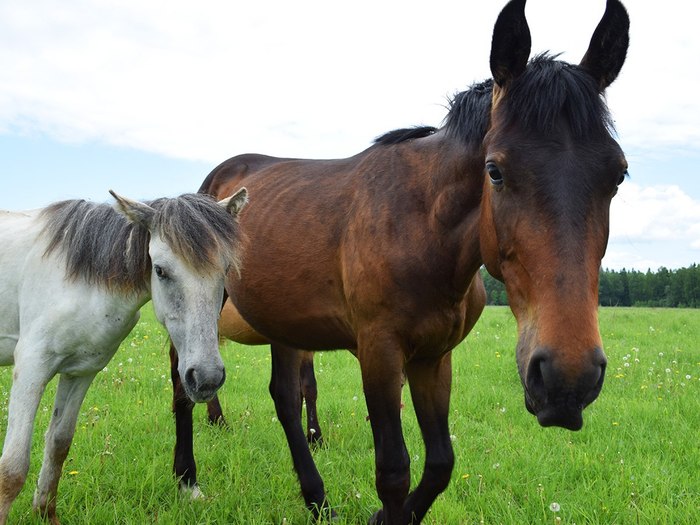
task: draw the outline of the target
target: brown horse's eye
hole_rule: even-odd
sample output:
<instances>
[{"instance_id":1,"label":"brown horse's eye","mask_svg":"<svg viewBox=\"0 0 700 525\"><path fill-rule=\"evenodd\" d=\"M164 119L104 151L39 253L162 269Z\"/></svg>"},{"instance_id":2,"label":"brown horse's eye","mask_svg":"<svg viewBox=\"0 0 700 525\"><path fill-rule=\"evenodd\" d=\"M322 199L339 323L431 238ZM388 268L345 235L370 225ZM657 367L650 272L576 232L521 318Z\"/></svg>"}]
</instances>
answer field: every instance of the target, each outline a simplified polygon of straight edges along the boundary
<instances>
[{"instance_id":1,"label":"brown horse's eye","mask_svg":"<svg viewBox=\"0 0 700 525\"><path fill-rule=\"evenodd\" d=\"M489 176L491 184L497 189L499 189L503 186L504 182L502 174L500 170L497 165L493 162L490 161L486 163L486 170Z\"/></svg>"},{"instance_id":2,"label":"brown horse's eye","mask_svg":"<svg viewBox=\"0 0 700 525\"><path fill-rule=\"evenodd\" d=\"M617 182L617 186L620 186L625 180L625 179L630 177L628 170L625 170L620 176Z\"/></svg>"}]
</instances>

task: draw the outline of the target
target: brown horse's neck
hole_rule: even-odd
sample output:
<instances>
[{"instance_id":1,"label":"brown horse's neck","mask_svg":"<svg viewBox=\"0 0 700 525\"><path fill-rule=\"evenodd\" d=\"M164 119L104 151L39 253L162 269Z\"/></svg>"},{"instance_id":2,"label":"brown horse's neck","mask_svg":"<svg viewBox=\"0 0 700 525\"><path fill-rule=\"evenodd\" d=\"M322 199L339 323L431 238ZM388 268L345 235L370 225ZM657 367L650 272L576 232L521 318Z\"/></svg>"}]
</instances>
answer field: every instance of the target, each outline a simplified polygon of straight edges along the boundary
<instances>
[{"instance_id":1,"label":"brown horse's neck","mask_svg":"<svg viewBox=\"0 0 700 525\"><path fill-rule=\"evenodd\" d=\"M480 206L483 189L483 175L484 157L480 147L466 145L458 139L447 134L437 133L433 140L439 139L438 158L435 162L436 167L431 174L431 185L435 190L431 218L431 226L440 232L441 238L446 240L445 247L454 250L455 261L454 290L466 290L473 276L482 264L479 246L479 230Z\"/></svg>"}]
</instances>

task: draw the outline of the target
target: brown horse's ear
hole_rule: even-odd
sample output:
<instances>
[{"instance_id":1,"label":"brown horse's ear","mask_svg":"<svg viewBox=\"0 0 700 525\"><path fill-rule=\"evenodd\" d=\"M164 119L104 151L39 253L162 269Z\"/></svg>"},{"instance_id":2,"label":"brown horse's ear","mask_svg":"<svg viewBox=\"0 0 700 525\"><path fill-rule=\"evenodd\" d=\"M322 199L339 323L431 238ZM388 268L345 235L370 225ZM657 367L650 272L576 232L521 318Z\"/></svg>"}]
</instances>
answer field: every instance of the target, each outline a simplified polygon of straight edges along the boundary
<instances>
[{"instance_id":1,"label":"brown horse's ear","mask_svg":"<svg viewBox=\"0 0 700 525\"><path fill-rule=\"evenodd\" d=\"M529 28L525 16L525 6L526 0L511 0L503 9L499 15L495 24L492 39L490 59L490 67L494 80L498 86L503 87L525 71L531 48L531 38Z\"/></svg>"},{"instance_id":2,"label":"brown horse's ear","mask_svg":"<svg viewBox=\"0 0 700 525\"><path fill-rule=\"evenodd\" d=\"M629 17L625 8L619 0L607 0L605 12L592 37L588 49L579 65L594 77L601 93L617 78L624 62L629 44Z\"/></svg>"},{"instance_id":3,"label":"brown horse's ear","mask_svg":"<svg viewBox=\"0 0 700 525\"><path fill-rule=\"evenodd\" d=\"M218 202L218 204L226 208L228 212L235 216L238 216L243 207L248 203L248 193L246 188L242 187L235 193L233 195Z\"/></svg>"},{"instance_id":4,"label":"brown horse's ear","mask_svg":"<svg viewBox=\"0 0 700 525\"><path fill-rule=\"evenodd\" d=\"M116 210L126 217L130 222L140 224L150 229L155 211L154 209L146 204L128 199L117 194L113 190L109 190L109 193L116 199Z\"/></svg>"}]
</instances>

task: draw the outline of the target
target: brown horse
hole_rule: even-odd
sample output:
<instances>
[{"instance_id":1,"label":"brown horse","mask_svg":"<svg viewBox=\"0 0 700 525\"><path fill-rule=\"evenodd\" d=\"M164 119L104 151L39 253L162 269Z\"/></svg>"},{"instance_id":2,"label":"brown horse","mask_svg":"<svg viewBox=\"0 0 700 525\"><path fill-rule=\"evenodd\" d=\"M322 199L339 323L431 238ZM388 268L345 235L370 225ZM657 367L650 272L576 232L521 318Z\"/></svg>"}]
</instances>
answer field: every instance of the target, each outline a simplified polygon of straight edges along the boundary
<instances>
[{"instance_id":1,"label":"brown horse","mask_svg":"<svg viewBox=\"0 0 700 525\"><path fill-rule=\"evenodd\" d=\"M518 326L517 362L527 406L543 426L556 425L577 431L583 424L582 411L601 391L606 364L597 319L598 270L607 244L610 202L627 171L624 155L611 134L612 122L601 94L620 72L628 46L629 17L619 0L610 0L580 64L572 65L542 54L529 61L530 37L522 0L511 0L499 15L494 29L490 61L493 78L455 96L442 129L420 128L389 133L364 152L343 160L286 160L248 155L228 162L252 165L244 183L252 195L262 194L242 213L242 224L248 237L241 273L227 276L235 315L227 320L245 337L255 334L286 347L273 347L270 391L284 429L307 506L318 512L327 506L323 483L310 454L299 418L300 410L299 385L299 347L308 350L350 348L358 357L375 446L376 488L383 506L372 521L394 524L419 522L449 482L454 462L448 427L452 349L469 333L484 307L485 295L478 271L482 264L504 283ZM404 369L427 452L421 482L410 492L409 459L401 429L400 394ZM224 165L210 175L210 188L226 170Z\"/></svg>"}]
</instances>

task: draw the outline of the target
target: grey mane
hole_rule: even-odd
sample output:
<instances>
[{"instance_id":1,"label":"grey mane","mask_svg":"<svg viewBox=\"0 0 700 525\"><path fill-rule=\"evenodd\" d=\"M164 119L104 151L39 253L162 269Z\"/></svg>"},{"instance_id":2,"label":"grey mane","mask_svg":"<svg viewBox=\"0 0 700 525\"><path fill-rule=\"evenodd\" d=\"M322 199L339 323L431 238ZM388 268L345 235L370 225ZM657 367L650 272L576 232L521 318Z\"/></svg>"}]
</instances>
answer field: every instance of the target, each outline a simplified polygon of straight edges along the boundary
<instances>
[{"instance_id":1,"label":"grey mane","mask_svg":"<svg viewBox=\"0 0 700 525\"><path fill-rule=\"evenodd\" d=\"M110 290L128 293L147 291L151 271L151 262L148 252L150 233L146 227L130 222L110 205L93 203L82 200L68 200L55 203L42 210L41 216L45 223L43 234L49 238L45 256L58 251L65 256L67 277L74 280L80 278L93 285L103 286ZM156 210L152 227L175 253L202 275L227 271L230 266L238 267L239 261L237 249L241 237L237 220L209 196L198 194L186 194L176 198L162 198L146 203Z\"/></svg>"}]
</instances>

